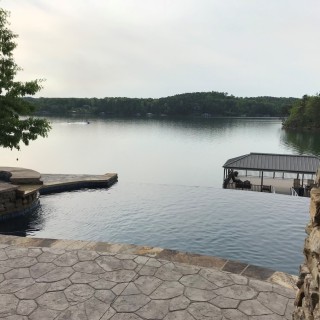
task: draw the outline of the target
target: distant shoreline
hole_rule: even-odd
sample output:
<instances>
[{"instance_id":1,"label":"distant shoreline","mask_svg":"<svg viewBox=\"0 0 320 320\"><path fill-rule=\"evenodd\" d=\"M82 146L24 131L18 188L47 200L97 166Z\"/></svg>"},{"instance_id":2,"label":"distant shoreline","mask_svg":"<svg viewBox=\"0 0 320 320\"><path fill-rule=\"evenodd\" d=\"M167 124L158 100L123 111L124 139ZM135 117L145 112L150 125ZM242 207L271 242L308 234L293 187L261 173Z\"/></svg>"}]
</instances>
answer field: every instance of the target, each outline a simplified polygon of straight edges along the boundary
<instances>
[{"instance_id":1,"label":"distant shoreline","mask_svg":"<svg viewBox=\"0 0 320 320\"><path fill-rule=\"evenodd\" d=\"M226 93L216 92L200 92L181 94L158 99L130 98L121 97L105 98L100 99L96 98L24 98L29 102L35 106L38 113L43 114L88 114L102 116L134 116L138 117L143 116L151 117L156 116L164 117L171 116L194 116L206 118L217 117L287 117L292 106L298 99L294 98L260 97L240 98Z\"/></svg>"}]
</instances>

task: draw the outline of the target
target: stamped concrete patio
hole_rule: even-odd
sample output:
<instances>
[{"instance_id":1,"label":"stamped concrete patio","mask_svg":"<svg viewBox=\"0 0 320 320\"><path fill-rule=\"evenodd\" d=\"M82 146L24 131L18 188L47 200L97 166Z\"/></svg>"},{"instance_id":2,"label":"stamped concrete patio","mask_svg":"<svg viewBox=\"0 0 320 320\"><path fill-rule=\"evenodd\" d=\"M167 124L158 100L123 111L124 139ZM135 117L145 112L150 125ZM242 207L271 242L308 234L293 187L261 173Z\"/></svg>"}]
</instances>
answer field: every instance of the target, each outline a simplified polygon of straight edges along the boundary
<instances>
[{"instance_id":1,"label":"stamped concrete patio","mask_svg":"<svg viewBox=\"0 0 320 320\"><path fill-rule=\"evenodd\" d=\"M211 268L182 263L159 258L157 248L136 247L131 245L124 245L62 240L27 238L0 235L0 318L10 320L43 320L58 319L119 320L159 319L172 320L211 320L272 320L291 319L295 294L289 283L285 287L281 285ZM131 252L141 252L136 254Z\"/></svg>"}]
</instances>

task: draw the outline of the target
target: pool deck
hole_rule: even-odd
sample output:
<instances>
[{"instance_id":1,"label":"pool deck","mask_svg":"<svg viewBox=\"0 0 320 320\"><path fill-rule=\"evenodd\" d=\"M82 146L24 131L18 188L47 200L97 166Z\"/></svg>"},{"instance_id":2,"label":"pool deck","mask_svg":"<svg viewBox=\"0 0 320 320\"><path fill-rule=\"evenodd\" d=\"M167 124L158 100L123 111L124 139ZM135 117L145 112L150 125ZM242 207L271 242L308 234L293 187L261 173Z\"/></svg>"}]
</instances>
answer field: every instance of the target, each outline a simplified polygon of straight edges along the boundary
<instances>
[{"instance_id":1,"label":"pool deck","mask_svg":"<svg viewBox=\"0 0 320 320\"><path fill-rule=\"evenodd\" d=\"M99 242L30 238L0 235L0 318L11 320L60 320L64 319L109 320L140 320L153 319L176 320L277 320L291 319L295 294L295 277L263 268L252 266L239 262L157 248Z\"/></svg>"}]
</instances>

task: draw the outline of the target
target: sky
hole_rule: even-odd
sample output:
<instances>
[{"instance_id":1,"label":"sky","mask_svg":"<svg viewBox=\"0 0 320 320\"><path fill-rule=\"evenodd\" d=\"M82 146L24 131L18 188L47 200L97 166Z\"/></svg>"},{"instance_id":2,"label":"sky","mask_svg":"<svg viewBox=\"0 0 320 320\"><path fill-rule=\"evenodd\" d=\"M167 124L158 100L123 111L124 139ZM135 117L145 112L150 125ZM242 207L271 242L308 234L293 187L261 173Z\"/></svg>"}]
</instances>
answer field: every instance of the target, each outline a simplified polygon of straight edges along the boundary
<instances>
[{"instance_id":1,"label":"sky","mask_svg":"<svg viewBox=\"0 0 320 320\"><path fill-rule=\"evenodd\" d=\"M42 97L119 97L158 98L189 92L218 91L242 97L263 96L290 97L301 97L305 94L313 95L320 91L320 0L89 0L0 0L0 7L11 12L9 28L19 35L14 55L16 62L24 70L17 75L17 80L45 79L44 88L35 96Z\"/></svg>"}]
</instances>

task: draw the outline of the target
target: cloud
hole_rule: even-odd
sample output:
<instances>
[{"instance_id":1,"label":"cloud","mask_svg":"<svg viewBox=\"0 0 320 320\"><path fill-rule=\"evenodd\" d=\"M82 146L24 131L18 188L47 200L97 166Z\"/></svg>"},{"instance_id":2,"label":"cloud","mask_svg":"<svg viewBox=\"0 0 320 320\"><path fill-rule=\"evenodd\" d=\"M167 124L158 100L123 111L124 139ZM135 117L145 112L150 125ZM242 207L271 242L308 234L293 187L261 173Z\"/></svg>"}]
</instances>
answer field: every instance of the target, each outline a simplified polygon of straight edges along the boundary
<instances>
[{"instance_id":1,"label":"cloud","mask_svg":"<svg viewBox=\"0 0 320 320\"><path fill-rule=\"evenodd\" d=\"M40 96L91 96L102 97L109 96L158 97L184 92L213 90L228 92L241 96L271 95L280 96L301 96L305 93L313 94L319 90L319 58L320 44L316 40L320 24L317 14L320 8L320 2L313 0L307 3L297 0L271 1L237 0L222 1L218 0L110 0L106 1L54 0L2 0L1 5L12 12L11 19L13 29L19 36L16 57L18 64L24 68L21 78L46 78L45 88Z\"/></svg>"}]
</instances>

